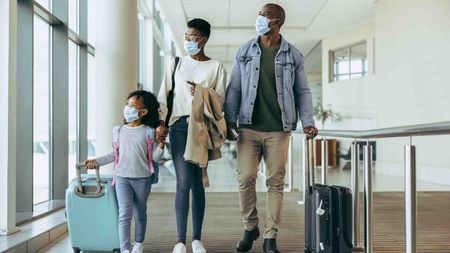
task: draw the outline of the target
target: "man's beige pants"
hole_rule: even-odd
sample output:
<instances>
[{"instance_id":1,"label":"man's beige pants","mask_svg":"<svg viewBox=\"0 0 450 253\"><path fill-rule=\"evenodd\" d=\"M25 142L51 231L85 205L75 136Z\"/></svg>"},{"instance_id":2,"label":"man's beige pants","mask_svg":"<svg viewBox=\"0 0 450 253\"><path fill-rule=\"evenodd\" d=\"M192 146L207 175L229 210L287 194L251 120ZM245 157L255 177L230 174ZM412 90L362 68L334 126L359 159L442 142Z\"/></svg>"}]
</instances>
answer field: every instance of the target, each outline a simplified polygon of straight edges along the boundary
<instances>
[{"instance_id":1,"label":"man's beige pants","mask_svg":"<svg viewBox=\"0 0 450 253\"><path fill-rule=\"evenodd\" d=\"M268 187L266 208L267 210L267 216L264 229L263 237L266 239L271 238L276 238L281 221L281 214L283 202L284 181L285 173L285 164L287 159L288 149L290 138L290 132L263 132L242 128L240 131L238 145L238 164L237 169L239 184L240 210L247 231L253 231L258 225L259 220L257 210L257 199L255 187L258 171L258 167L263 157L266 167L265 175L266 177L266 186Z\"/></svg>"}]
</instances>

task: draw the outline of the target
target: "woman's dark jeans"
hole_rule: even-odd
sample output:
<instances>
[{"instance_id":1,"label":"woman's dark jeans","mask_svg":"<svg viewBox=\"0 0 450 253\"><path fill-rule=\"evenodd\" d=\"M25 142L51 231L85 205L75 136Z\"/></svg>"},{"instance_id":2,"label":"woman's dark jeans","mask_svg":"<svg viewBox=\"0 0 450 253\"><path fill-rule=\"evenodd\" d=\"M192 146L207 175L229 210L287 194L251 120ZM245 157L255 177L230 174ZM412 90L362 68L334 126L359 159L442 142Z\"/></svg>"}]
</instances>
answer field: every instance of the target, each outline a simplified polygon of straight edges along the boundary
<instances>
[{"instance_id":1,"label":"woman's dark jeans","mask_svg":"<svg viewBox=\"0 0 450 253\"><path fill-rule=\"evenodd\" d=\"M202 180L202 169L198 166L185 161L183 157L186 147L188 128L187 117L182 117L170 127L169 142L170 140L171 151L176 173L176 185L175 206L177 226L178 236L178 241L186 242L187 220L188 219L189 207L190 191L192 191L192 210L193 240L201 240L201 235L205 209L205 192Z\"/></svg>"}]
</instances>

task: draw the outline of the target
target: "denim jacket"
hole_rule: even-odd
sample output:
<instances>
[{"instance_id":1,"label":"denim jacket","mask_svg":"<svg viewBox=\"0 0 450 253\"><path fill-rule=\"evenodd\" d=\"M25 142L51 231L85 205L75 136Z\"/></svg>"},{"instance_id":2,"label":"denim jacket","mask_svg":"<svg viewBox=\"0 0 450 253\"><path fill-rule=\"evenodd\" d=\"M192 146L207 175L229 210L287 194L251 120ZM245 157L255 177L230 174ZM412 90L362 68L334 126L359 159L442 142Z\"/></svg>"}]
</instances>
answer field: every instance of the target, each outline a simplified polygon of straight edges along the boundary
<instances>
[{"instance_id":1,"label":"denim jacket","mask_svg":"<svg viewBox=\"0 0 450 253\"><path fill-rule=\"evenodd\" d=\"M303 127L310 126L314 126L313 113L312 97L304 68L304 63L303 56L296 48L281 37L281 43L280 48L275 58L276 89L277 93L272 95L277 96L278 104L281 110L283 127L284 131L292 131L296 129L299 115ZM258 87L261 55L261 50L258 43L259 37L249 41L239 49L234 60L230 80L227 88L224 106L225 118L227 123L252 124L252 115Z\"/></svg>"}]
</instances>

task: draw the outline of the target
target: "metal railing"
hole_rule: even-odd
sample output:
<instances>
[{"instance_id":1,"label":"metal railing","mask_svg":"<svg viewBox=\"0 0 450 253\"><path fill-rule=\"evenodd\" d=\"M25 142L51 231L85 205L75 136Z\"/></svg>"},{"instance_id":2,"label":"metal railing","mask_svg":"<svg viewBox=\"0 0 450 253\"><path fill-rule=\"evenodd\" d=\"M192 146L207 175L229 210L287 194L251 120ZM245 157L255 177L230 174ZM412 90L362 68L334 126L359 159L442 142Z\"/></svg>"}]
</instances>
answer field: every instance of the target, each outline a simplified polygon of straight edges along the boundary
<instances>
[{"instance_id":1,"label":"metal railing","mask_svg":"<svg viewBox=\"0 0 450 253\"><path fill-rule=\"evenodd\" d=\"M416 186L416 152L415 147L412 143L412 136L443 135L450 134L450 121L436 123L397 127L360 131L332 130L321 130L318 135L322 137L322 184L326 184L327 156L327 137L333 137L350 138L354 140L351 146L351 177L352 203L353 208L352 217L352 225L353 229L352 242L355 250L363 250L368 253L373 252L372 237L373 233L372 212L373 214L372 199L373 194L372 187L372 149L368 139L394 138L401 137L410 137L409 144L404 146L405 191L405 215L406 253L416 253L416 230L417 212L416 195L417 191ZM364 145L363 159L364 179L364 226L365 230L364 241L364 249L360 246L359 239L360 235L359 212L359 177L358 173L359 161L359 145L355 140L362 139L367 140L367 145ZM307 140L304 138L303 155L303 200L298 203L304 204L305 195L306 159L308 155L306 151ZM289 175L292 175L292 164L288 164Z\"/></svg>"}]
</instances>

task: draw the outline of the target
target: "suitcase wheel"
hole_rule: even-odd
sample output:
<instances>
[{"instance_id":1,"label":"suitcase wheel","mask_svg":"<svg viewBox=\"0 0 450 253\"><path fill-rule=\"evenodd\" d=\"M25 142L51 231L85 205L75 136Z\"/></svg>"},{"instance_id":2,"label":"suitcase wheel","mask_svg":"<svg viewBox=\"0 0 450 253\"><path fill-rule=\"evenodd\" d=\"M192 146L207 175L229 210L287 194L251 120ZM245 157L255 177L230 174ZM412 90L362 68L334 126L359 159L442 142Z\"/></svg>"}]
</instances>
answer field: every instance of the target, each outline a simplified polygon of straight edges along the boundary
<instances>
[{"instance_id":1,"label":"suitcase wheel","mask_svg":"<svg viewBox=\"0 0 450 253\"><path fill-rule=\"evenodd\" d=\"M74 253L80 253L81 252L80 248L74 247L73 248Z\"/></svg>"}]
</instances>

